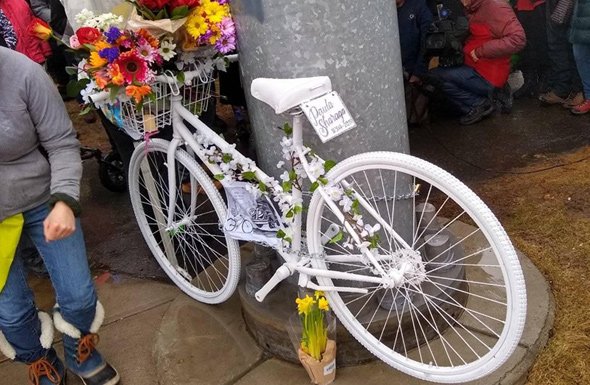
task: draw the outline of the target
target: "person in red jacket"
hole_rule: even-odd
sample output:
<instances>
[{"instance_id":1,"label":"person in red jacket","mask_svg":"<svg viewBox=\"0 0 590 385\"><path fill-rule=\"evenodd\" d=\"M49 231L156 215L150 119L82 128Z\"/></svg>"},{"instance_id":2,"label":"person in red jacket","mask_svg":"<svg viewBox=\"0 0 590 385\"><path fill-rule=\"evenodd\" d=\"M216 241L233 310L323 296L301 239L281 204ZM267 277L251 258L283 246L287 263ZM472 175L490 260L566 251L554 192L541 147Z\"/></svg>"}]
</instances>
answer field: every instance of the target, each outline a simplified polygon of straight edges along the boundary
<instances>
[{"instance_id":1,"label":"person in red jacket","mask_svg":"<svg viewBox=\"0 0 590 385\"><path fill-rule=\"evenodd\" d=\"M501 89L505 86L510 72L510 63L511 55L523 49L526 43L525 33L514 12L507 1L499 0L460 0L465 7L469 22L470 35L464 43L464 65L456 67L436 68L432 71L432 75L438 79L442 91L458 109L461 113L460 123L466 125L475 123L490 115L495 110L491 100L491 96L495 88Z\"/></svg>"},{"instance_id":2,"label":"person in red jacket","mask_svg":"<svg viewBox=\"0 0 590 385\"><path fill-rule=\"evenodd\" d=\"M7 45L10 48L20 52L39 64L43 64L48 56L52 53L51 48L48 42L40 40L29 33L29 26L34 19L34 15L27 1L23 0L0 0L0 9L8 21L7 26L12 30L11 37L14 42L14 47Z\"/></svg>"}]
</instances>

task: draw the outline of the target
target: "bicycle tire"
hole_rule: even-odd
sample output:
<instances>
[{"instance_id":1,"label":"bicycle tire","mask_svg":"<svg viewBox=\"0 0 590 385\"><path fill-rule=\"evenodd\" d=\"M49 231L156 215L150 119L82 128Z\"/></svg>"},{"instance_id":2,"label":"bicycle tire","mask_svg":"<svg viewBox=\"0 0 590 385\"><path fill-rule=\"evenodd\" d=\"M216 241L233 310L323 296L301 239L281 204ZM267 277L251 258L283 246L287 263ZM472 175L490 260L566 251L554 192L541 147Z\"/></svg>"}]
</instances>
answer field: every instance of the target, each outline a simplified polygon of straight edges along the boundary
<instances>
[{"instance_id":1,"label":"bicycle tire","mask_svg":"<svg viewBox=\"0 0 590 385\"><path fill-rule=\"evenodd\" d=\"M467 382L487 375L502 365L515 350L522 334L526 316L526 288L518 257L505 231L488 207L464 184L442 169L421 159L400 153L374 152L353 156L336 165L327 175L331 187L344 180L351 183L356 192L365 184L373 199L361 194L391 226L401 233L405 230L396 223L396 207L402 217L409 212L411 217L409 245L415 250L426 250L424 232L429 231L429 243L437 235L449 237L442 251L430 260L425 252L424 282L419 283L405 283L400 287L391 288L365 283L366 295L326 290L329 302L340 321L358 341L381 360L400 371L424 380L443 383ZM327 227L333 223L329 210L324 214L325 202L317 190L311 199L307 221L307 237L312 266L316 268L352 272L378 276L377 272L365 269L362 262L344 265L329 255L354 254L339 243L325 243ZM422 222L427 206L419 206L424 195L427 203L437 202L440 206L434 217L435 221ZM349 282L317 276L319 286L355 286ZM395 241L385 235L390 255L404 256ZM418 183L428 186L428 194L415 195ZM395 258L387 256L381 264L384 270L395 263ZM379 187L379 180L384 195L372 195ZM356 175L363 176L366 181L358 182ZM445 194L449 199L441 200Z\"/></svg>"},{"instance_id":2,"label":"bicycle tire","mask_svg":"<svg viewBox=\"0 0 590 385\"><path fill-rule=\"evenodd\" d=\"M226 215L226 206L217 189L211 180L193 158L183 149L177 149L175 154L177 178L174 221L190 218L191 199L195 199L196 218L172 230L165 231L169 203L168 198L169 193L167 176L168 168L166 161L169 142L161 139L154 139L137 146L131 158L129 173L129 188L132 205L141 232L155 258L171 280L184 292L191 297L201 302L212 304L220 303L226 300L234 293L239 279L240 265L240 256L238 242L226 236L222 230ZM154 203L161 207L154 211Z\"/></svg>"}]
</instances>

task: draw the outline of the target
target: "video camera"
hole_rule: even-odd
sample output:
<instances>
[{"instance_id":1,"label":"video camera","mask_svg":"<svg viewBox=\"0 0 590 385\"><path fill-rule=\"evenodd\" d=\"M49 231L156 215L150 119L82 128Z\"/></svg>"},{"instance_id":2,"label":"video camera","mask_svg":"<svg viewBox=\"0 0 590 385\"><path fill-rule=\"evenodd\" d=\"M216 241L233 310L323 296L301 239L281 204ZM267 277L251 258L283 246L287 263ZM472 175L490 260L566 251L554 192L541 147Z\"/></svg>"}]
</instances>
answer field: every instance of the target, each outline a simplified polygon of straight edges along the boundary
<instances>
[{"instance_id":1,"label":"video camera","mask_svg":"<svg viewBox=\"0 0 590 385\"><path fill-rule=\"evenodd\" d=\"M460 16L452 17L452 13L440 3L436 5L438 17L433 23L429 30L425 35L424 48L425 56L429 58L437 56L439 59L439 66L446 67L461 66L464 62L463 43L469 32L468 19L464 16Z\"/></svg>"}]
</instances>

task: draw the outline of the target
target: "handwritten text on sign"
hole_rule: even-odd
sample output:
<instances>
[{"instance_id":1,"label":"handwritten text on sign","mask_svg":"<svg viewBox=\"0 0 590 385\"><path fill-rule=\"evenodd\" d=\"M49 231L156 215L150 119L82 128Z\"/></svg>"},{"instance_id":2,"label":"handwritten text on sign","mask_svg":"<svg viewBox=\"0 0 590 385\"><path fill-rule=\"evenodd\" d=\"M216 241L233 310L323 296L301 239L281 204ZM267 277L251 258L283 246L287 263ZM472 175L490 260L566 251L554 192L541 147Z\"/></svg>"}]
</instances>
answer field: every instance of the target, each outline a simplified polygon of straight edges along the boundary
<instances>
[{"instance_id":1,"label":"handwritten text on sign","mask_svg":"<svg viewBox=\"0 0 590 385\"><path fill-rule=\"evenodd\" d=\"M332 92L323 96L304 103L300 106L322 141L324 143L345 132L357 126L337 92Z\"/></svg>"}]
</instances>

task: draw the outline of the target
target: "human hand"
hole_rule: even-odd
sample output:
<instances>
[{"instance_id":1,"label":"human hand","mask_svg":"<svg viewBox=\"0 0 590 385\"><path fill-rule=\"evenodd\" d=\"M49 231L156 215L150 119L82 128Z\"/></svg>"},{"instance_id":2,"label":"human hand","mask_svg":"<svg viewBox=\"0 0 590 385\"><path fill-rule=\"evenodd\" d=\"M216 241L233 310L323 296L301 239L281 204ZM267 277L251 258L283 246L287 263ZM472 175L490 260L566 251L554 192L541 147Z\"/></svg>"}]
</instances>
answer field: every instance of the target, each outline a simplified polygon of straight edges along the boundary
<instances>
[{"instance_id":1,"label":"human hand","mask_svg":"<svg viewBox=\"0 0 590 385\"><path fill-rule=\"evenodd\" d=\"M75 217L70 207L63 202L57 201L53 208L43 223L45 240L48 242L63 239L73 234L76 228Z\"/></svg>"},{"instance_id":2,"label":"human hand","mask_svg":"<svg viewBox=\"0 0 590 385\"><path fill-rule=\"evenodd\" d=\"M474 62L477 62L479 59L476 53L476 50L475 49L470 52L470 55Z\"/></svg>"},{"instance_id":3,"label":"human hand","mask_svg":"<svg viewBox=\"0 0 590 385\"><path fill-rule=\"evenodd\" d=\"M410 80L409 78L409 83L412 84L421 84L421 80L418 76L414 75L411 75Z\"/></svg>"}]
</instances>

